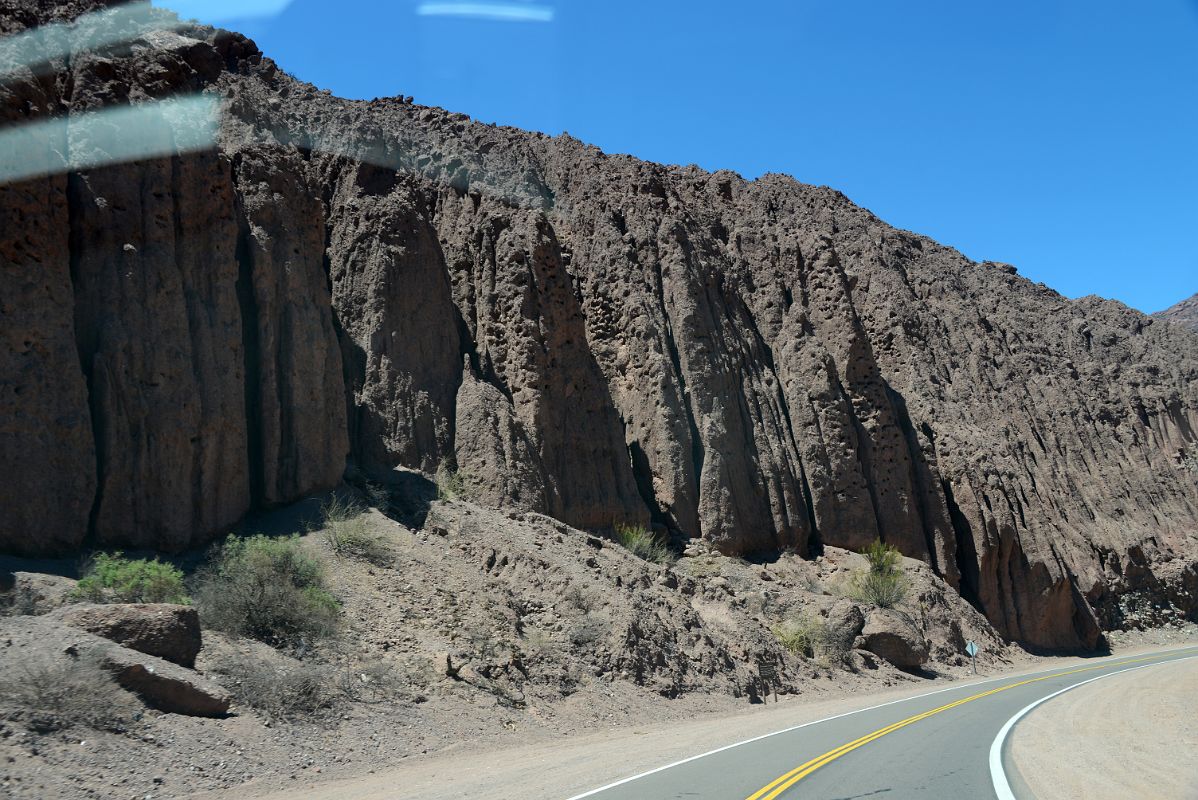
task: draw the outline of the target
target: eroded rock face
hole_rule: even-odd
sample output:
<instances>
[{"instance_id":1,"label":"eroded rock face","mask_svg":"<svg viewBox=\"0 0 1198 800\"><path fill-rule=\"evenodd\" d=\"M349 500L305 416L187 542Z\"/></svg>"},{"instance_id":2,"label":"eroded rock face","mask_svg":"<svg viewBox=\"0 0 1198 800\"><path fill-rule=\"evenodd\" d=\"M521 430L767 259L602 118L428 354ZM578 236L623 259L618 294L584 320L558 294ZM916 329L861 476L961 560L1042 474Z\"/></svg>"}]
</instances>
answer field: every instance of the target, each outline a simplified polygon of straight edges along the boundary
<instances>
[{"instance_id":1,"label":"eroded rock face","mask_svg":"<svg viewBox=\"0 0 1198 800\"><path fill-rule=\"evenodd\" d=\"M167 39L139 34L125 51L82 55L2 87L6 120L203 90L227 102L216 150L54 176L0 189L3 303L0 408L1 492L16 512L0 519L0 544L18 552L67 552L83 540L178 549L207 539L254 504L280 503L336 482L348 453L369 472L401 467L430 471L447 459L472 476L486 502L548 513L580 527L639 521L708 540L727 553L862 546L879 537L928 564L1008 635L1041 647L1092 647L1125 591L1153 592L1198 615L1183 585L1198 552L1198 335L1095 297L1071 301L997 263L977 264L926 238L891 228L838 193L772 174L755 181L607 155L577 141L497 128L400 100L345 102L289 78L238 36L185 24ZM86 3L49 10L18 0L0 0L5 31L80 11Z\"/></svg>"}]
</instances>

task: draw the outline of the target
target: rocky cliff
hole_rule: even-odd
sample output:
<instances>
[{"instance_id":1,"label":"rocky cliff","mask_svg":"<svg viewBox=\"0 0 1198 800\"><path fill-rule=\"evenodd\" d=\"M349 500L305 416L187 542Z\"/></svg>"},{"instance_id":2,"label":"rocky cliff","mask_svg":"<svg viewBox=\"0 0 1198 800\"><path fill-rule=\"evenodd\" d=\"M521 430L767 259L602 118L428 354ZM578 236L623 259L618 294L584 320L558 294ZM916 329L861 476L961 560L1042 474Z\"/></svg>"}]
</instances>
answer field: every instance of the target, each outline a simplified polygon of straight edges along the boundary
<instances>
[{"instance_id":1,"label":"rocky cliff","mask_svg":"<svg viewBox=\"0 0 1198 800\"><path fill-rule=\"evenodd\" d=\"M0 188L0 549L25 554L64 553L91 546L144 546L174 551L206 542L253 507L284 503L337 483L349 458L368 472L456 464L489 503L549 514L578 527L647 521L683 537L704 537L729 554L861 546L878 536L930 565L1008 636L1042 647L1093 647L1102 628L1126 624L1130 598L1154 612L1198 613L1198 335L1102 299L1069 300L1000 263L975 263L925 237L894 229L834 191L773 174L754 180L605 154L576 140L489 126L405 99L347 102L288 77L242 36L160 18L99 49L84 34L115 24L103 14L55 32L78 46L39 65L15 66L0 90L5 127L199 93L224 103L215 147L74 170L75 154L101 150L86 124L65 126L63 140L37 140L62 169ZM13 35L102 5L0 0L0 31ZM157 132L167 144L183 142L195 126L183 117Z\"/></svg>"}]
</instances>

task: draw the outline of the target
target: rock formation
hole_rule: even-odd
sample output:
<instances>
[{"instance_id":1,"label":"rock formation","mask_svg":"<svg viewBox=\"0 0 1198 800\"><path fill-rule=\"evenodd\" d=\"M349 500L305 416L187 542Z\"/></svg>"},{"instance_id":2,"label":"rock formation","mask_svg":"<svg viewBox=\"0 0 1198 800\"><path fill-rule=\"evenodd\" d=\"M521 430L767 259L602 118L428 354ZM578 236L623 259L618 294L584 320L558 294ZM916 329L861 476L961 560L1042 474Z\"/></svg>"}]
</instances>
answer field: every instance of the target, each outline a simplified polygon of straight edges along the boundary
<instances>
[{"instance_id":1,"label":"rock formation","mask_svg":"<svg viewBox=\"0 0 1198 800\"><path fill-rule=\"evenodd\" d=\"M337 483L348 458L368 472L451 464L468 474L488 502L549 514L577 527L646 521L685 537L704 537L727 553L861 546L879 537L929 564L1008 636L1042 647L1093 647L1101 626L1121 625L1118 597L1133 590L1173 597L1193 616L1198 509L1198 335L1095 297L1071 301L998 263L975 263L927 238L890 227L837 192L773 174L755 180L609 155L576 140L495 127L403 99L344 101L288 77L240 35L171 21L171 31L132 31L128 42L16 69L0 88L4 125L200 92L224 101L218 146L202 151L46 175L0 188L0 500L0 549L27 554L65 553L87 545L185 548L206 542L254 506L281 504ZM0 0L0 30L11 34L104 5ZM45 142L55 154L89 147L84 124L70 142ZM167 142L191 135L184 120L160 132Z\"/></svg>"}]
</instances>

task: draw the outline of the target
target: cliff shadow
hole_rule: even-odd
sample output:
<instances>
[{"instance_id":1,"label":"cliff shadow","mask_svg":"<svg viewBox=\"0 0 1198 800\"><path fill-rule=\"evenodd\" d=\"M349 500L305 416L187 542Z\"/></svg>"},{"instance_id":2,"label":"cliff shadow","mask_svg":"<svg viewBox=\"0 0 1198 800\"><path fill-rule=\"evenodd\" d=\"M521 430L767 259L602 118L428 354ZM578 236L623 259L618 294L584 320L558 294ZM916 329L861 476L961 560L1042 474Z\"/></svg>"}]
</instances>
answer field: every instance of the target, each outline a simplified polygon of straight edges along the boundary
<instances>
[{"instance_id":1,"label":"cliff shadow","mask_svg":"<svg viewBox=\"0 0 1198 800\"><path fill-rule=\"evenodd\" d=\"M438 497L438 488L434 481L422 473L402 467L396 467L390 470L373 472L370 480L365 482L365 494L372 499L372 505L388 517L413 530L420 530L424 525L431 505ZM383 490L378 492L374 487Z\"/></svg>"}]
</instances>

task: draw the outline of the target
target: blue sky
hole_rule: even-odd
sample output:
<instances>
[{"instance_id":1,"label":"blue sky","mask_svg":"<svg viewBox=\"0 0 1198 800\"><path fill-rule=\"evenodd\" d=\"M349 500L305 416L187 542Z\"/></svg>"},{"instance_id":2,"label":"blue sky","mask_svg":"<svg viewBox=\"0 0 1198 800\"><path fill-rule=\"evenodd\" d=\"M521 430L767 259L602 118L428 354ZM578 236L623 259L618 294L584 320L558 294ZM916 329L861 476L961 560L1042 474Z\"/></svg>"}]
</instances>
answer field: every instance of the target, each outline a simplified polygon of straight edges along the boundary
<instances>
[{"instance_id":1,"label":"blue sky","mask_svg":"<svg viewBox=\"0 0 1198 800\"><path fill-rule=\"evenodd\" d=\"M973 258L1005 261L1067 295L1103 294L1152 313L1198 291L1198 0L1007 0L1001 3L954 0L810 0L727 2L656 0L389 0L155 0L182 13L244 32L288 72L339 95L358 99L403 94L487 121L557 134L564 130L609 152L627 152L649 160L732 169L751 179L765 172L788 172L804 182L831 185L894 225L930 235Z\"/></svg>"}]
</instances>

